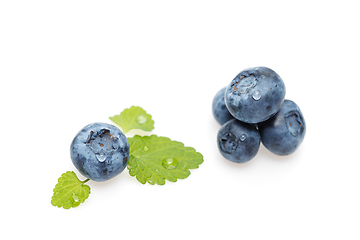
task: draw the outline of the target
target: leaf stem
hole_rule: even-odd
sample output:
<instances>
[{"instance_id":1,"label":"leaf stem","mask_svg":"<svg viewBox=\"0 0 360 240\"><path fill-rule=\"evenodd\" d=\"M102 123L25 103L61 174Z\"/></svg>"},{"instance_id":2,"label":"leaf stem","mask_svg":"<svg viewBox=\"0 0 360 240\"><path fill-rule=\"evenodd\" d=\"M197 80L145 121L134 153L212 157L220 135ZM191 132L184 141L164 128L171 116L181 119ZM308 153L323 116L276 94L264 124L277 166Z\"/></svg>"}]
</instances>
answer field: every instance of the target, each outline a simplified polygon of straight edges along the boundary
<instances>
[{"instance_id":1,"label":"leaf stem","mask_svg":"<svg viewBox=\"0 0 360 240\"><path fill-rule=\"evenodd\" d=\"M83 184L89 181L90 179L89 178L83 181L82 182Z\"/></svg>"}]
</instances>

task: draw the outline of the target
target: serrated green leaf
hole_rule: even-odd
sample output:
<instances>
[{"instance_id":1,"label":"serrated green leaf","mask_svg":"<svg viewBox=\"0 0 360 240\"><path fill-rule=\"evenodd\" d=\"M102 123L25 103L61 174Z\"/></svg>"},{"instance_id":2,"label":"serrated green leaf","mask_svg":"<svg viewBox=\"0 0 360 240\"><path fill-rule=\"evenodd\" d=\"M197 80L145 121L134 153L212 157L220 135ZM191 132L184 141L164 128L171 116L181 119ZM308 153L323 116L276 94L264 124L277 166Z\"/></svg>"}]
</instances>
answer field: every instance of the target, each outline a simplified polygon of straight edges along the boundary
<instances>
[{"instance_id":1,"label":"serrated green leaf","mask_svg":"<svg viewBox=\"0 0 360 240\"><path fill-rule=\"evenodd\" d=\"M130 155L128 165L129 173L131 176L135 176L138 181L143 184L148 183L152 185L156 184L160 185L164 185L166 180L173 182L175 182L179 179L186 179L190 174L189 169L197 169L202 162L203 164L203 156L193 148L189 147L185 147L183 143L171 140L165 137L159 137L155 135L147 136L142 136L136 135L128 140L130 147Z\"/></svg>"},{"instance_id":2,"label":"serrated green leaf","mask_svg":"<svg viewBox=\"0 0 360 240\"><path fill-rule=\"evenodd\" d=\"M140 129L146 131L150 131L154 129L154 122L151 115L146 113L147 112L140 107L136 106L133 106L128 109L126 109L118 115L113 116L108 118L122 128L123 132L126 133L131 130L134 129Z\"/></svg>"},{"instance_id":3,"label":"serrated green leaf","mask_svg":"<svg viewBox=\"0 0 360 240\"><path fill-rule=\"evenodd\" d=\"M72 171L68 171L61 176L58 180L58 182L53 190L53 194L51 202L52 206L62 207L66 209L79 206L82 203L87 199L90 193L90 186L83 184L88 180L81 181L77 178L76 174Z\"/></svg>"}]
</instances>

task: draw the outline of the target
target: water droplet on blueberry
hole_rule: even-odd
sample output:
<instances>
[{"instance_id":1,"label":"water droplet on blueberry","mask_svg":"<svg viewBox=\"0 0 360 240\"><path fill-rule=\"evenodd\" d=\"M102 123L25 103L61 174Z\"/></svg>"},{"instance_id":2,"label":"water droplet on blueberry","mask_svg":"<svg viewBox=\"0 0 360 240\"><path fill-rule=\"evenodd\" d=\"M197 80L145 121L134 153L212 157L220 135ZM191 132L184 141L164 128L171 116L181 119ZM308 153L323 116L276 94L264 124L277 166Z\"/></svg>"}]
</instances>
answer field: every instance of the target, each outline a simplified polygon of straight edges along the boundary
<instances>
[{"instance_id":1,"label":"water droplet on blueberry","mask_svg":"<svg viewBox=\"0 0 360 240\"><path fill-rule=\"evenodd\" d=\"M112 148L113 150L117 150L119 148L119 144L116 142L115 141L112 145Z\"/></svg>"},{"instance_id":2,"label":"water droplet on blueberry","mask_svg":"<svg viewBox=\"0 0 360 240\"><path fill-rule=\"evenodd\" d=\"M256 101L261 99L261 93L257 90L255 91L254 92L252 96L255 101L256 99Z\"/></svg>"},{"instance_id":3,"label":"water droplet on blueberry","mask_svg":"<svg viewBox=\"0 0 360 240\"><path fill-rule=\"evenodd\" d=\"M146 123L147 121L147 117L144 115L142 114L138 116L137 117L136 119L137 123L142 124Z\"/></svg>"},{"instance_id":4,"label":"water droplet on blueberry","mask_svg":"<svg viewBox=\"0 0 360 240\"><path fill-rule=\"evenodd\" d=\"M106 159L106 154L102 153L96 153L95 155L97 159L101 162L104 162Z\"/></svg>"},{"instance_id":5,"label":"water droplet on blueberry","mask_svg":"<svg viewBox=\"0 0 360 240\"><path fill-rule=\"evenodd\" d=\"M242 142L246 140L247 136L245 133L240 136L240 141L242 141Z\"/></svg>"},{"instance_id":6,"label":"water droplet on blueberry","mask_svg":"<svg viewBox=\"0 0 360 240\"><path fill-rule=\"evenodd\" d=\"M162 161L162 166L167 169L170 170L175 169L177 167L178 163L178 162L175 158L167 157L169 158L164 158Z\"/></svg>"}]
</instances>

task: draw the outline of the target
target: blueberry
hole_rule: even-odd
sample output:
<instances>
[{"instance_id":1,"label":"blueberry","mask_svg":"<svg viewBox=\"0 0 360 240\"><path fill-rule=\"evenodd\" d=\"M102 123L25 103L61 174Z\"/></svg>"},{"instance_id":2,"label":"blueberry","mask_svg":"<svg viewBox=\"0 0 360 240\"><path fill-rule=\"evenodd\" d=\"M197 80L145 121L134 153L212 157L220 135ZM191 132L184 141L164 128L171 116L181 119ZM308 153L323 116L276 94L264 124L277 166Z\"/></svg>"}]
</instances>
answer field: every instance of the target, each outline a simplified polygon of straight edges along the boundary
<instances>
[{"instance_id":1,"label":"blueberry","mask_svg":"<svg viewBox=\"0 0 360 240\"><path fill-rule=\"evenodd\" d=\"M284 100L286 91L284 83L277 73L270 69L265 67L257 67L255 68L248 68L239 73L230 83L226 90L225 97L225 103L230 113L238 120L249 123L258 123L267 120L278 112Z\"/></svg>"},{"instance_id":2,"label":"blueberry","mask_svg":"<svg viewBox=\"0 0 360 240\"><path fill-rule=\"evenodd\" d=\"M297 105L293 101L289 100L285 100L282 106L277 114L268 120L264 122L258 124L258 128L261 136L263 145L274 154L283 156L288 155L294 152L299 146L302 142L304 138L306 130L306 126L304 118L302 113Z\"/></svg>"},{"instance_id":3,"label":"blueberry","mask_svg":"<svg viewBox=\"0 0 360 240\"><path fill-rule=\"evenodd\" d=\"M92 180L102 182L110 179L121 173L127 165L129 157L129 145L126 136L116 127L112 125L104 123L93 123L86 126L77 133L71 144L70 149L71 159L76 168L86 177Z\"/></svg>"},{"instance_id":4,"label":"blueberry","mask_svg":"<svg viewBox=\"0 0 360 240\"><path fill-rule=\"evenodd\" d=\"M217 136L217 142L218 148L221 154L227 159L233 162L240 163L244 163L249 161L256 156L259 149L260 143L260 135L255 126L251 124L248 124L234 119L225 123L220 129Z\"/></svg>"},{"instance_id":5,"label":"blueberry","mask_svg":"<svg viewBox=\"0 0 360 240\"><path fill-rule=\"evenodd\" d=\"M213 115L217 122L221 125L232 119L234 119L232 115L229 112L225 104L225 99L224 101L226 87L225 87L218 91L213 100L212 107L212 109Z\"/></svg>"}]
</instances>

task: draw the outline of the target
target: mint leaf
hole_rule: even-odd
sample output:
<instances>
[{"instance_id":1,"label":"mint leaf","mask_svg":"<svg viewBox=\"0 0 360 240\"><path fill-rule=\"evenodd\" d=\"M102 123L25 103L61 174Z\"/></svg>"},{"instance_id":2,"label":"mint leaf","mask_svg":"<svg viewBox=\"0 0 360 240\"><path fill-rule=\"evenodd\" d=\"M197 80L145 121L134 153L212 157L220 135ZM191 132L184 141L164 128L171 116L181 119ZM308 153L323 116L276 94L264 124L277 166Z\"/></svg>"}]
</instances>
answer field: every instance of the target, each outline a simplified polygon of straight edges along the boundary
<instances>
[{"instance_id":1,"label":"mint leaf","mask_svg":"<svg viewBox=\"0 0 360 240\"><path fill-rule=\"evenodd\" d=\"M189 147L185 147L183 143L171 140L165 137L159 137L155 135L147 136L142 136L136 135L128 140L130 147L130 155L128 165L129 173L131 176L135 176L138 181L143 184L148 183L152 185L156 184L160 185L164 185L166 180L173 182L175 182L179 179L186 179L190 174L189 169L196 169L203 161L203 156L193 148Z\"/></svg>"},{"instance_id":2,"label":"mint leaf","mask_svg":"<svg viewBox=\"0 0 360 240\"><path fill-rule=\"evenodd\" d=\"M142 107L132 106L131 108L123 110L120 115L116 115L108 118L122 128L123 132L126 133L130 130L133 129L140 129L146 131L150 131L154 129L154 122L151 118L151 115L146 113L146 111L141 108Z\"/></svg>"},{"instance_id":3,"label":"mint leaf","mask_svg":"<svg viewBox=\"0 0 360 240\"><path fill-rule=\"evenodd\" d=\"M53 206L62 207L65 209L68 209L72 207L77 207L87 199L90 193L90 187L83 184L89 180L81 181L79 180L76 175L73 171L68 171L61 176L58 180L58 182L54 188L51 203Z\"/></svg>"}]
</instances>

